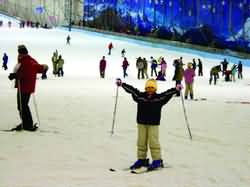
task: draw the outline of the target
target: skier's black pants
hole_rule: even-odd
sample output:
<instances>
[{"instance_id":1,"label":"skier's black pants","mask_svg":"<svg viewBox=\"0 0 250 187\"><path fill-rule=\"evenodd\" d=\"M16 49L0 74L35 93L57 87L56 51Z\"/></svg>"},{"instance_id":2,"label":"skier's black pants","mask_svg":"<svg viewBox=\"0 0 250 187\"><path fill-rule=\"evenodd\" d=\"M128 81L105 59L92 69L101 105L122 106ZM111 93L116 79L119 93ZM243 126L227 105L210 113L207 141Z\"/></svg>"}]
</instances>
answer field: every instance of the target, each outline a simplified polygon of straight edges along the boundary
<instances>
[{"instance_id":1,"label":"skier's black pants","mask_svg":"<svg viewBox=\"0 0 250 187\"><path fill-rule=\"evenodd\" d=\"M105 77L105 70L100 70L100 77L103 78Z\"/></svg>"},{"instance_id":2,"label":"skier's black pants","mask_svg":"<svg viewBox=\"0 0 250 187\"><path fill-rule=\"evenodd\" d=\"M218 75L216 74L210 74L209 84L213 83L212 82L213 79L214 81L214 85L216 85Z\"/></svg>"},{"instance_id":3,"label":"skier's black pants","mask_svg":"<svg viewBox=\"0 0 250 187\"><path fill-rule=\"evenodd\" d=\"M198 72L198 76L203 76L203 73L201 69L199 69Z\"/></svg>"},{"instance_id":4,"label":"skier's black pants","mask_svg":"<svg viewBox=\"0 0 250 187\"><path fill-rule=\"evenodd\" d=\"M154 72L156 77L157 75L157 73L156 68L151 68L151 75L152 77Z\"/></svg>"},{"instance_id":5,"label":"skier's black pants","mask_svg":"<svg viewBox=\"0 0 250 187\"><path fill-rule=\"evenodd\" d=\"M63 68L58 68L58 72L57 73L59 77L64 75L64 73Z\"/></svg>"},{"instance_id":6,"label":"skier's black pants","mask_svg":"<svg viewBox=\"0 0 250 187\"><path fill-rule=\"evenodd\" d=\"M28 129L33 127L33 121L29 106L28 104L29 104L30 95L32 94L28 93L21 93L21 97L19 94L19 91L17 94L17 104L19 113L22 120L23 127L24 129Z\"/></svg>"},{"instance_id":7,"label":"skier's black pants","mask_svg":"<svg viewBox=\"0 0 250 187\"><path fill-rule=\"evenodd\" d=\"M3 66L4 70L7 70L8 68L6 63L3 63L2 68Z\"/></svg>"},{"instance_id":8,"label":"skier's black pants","mask_svg":"<svg viewBox=\"0 0 250 187\"><path fill-rule=\"evenodd\" d=\"M128 68L123 68L123 77L125 78L127 75L127 71L126 73L127 69Z\"/></svg>"},{"instance_id":9,"label":"skier's black pants","mask_svg":"<svg viewBox=\"0 0 250 187\"><path fill-rule=\"evenodd\" d=\"M142 79L144 79L144 70L143 69L138 69L138 76L137 76L139 80L141 76ZM140 76L140 75L142 75Z\"/></svg>"},{"instance_id":10,"label":"skier's black pants","mask_svg":"<svg viewBox=\"0 0 250 187\"><path fill-rule=\"evenodd\" d=\"M238 78L241 79L243 78L242 72L238 71Z\"/></svg>"}]
</instances>

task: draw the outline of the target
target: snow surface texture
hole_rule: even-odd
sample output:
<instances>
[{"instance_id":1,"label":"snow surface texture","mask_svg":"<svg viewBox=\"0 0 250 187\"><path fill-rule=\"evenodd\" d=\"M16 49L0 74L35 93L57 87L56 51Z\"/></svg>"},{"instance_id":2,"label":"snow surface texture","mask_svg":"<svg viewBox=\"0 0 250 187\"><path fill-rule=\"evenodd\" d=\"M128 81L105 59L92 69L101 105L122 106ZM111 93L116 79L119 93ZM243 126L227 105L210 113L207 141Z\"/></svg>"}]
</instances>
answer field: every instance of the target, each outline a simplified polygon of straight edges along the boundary
<instances>
[{"instance_id":1,"label":"snow surface texture","mask_svg":"<svg viewBox=\"0 0 250 187\"><path fill-rule=\"evenodd\" d=\"M208 84L209 74L209 69L222 61L217 58L205 58L195 54L158 48L115 39L108 37L102 37L86 32L71 32L71 45L66 45L67 31L56 29L51 30L27 28L23 29L15 28L13 23L13 28L0 27L0 55L6 52L9 56L9 71L0 70L0 99L1 129L9 129L20 123L16 106L16 91L7 77L16 63L18 44L26 44L30 54L40 63L49 65L48 80L43 80L38 76L35 96L41 123L39 132L0 132L0 187L161 187L165 186L174 187L250 187L250 105L237 103L241 101L250 102L250 67L244 67L243 72L244 80L238 80L234 83L220 79L216 86ZM136 120L136 106L130 95L119 89L119 94L115 124L114 135L110 136L116 91L115 78L122 77L122 65L121 51L124 47L127 51L126 55L130 64L127 78L123 80L144 91L145 80L137 80L136 75L135 60L139 55L148 59L151 55L155 57L164 56L168 64L167 75L167 82L158 82L159 92L163 91L176 85L171 79L173 75L172 60L182 55L185 63L189 62L193 58L201 58L204 64L204 77L196 77L194 88L195 98L207 98L207 101L186 101L185 104L193 138L190 142L184 118L182 105L180 97L174 97L163 109L160 130L160 137L163 159L172 168L140 175L134 175L122 170L132 164L136 159L136 139L137 135ZM65 77L53 77L52 72L52 65L51 61L52 53L57 49L65 60ZM99 79L99 61L104 54L107 59L106 79ZM30 104L34 121L37 121L34 105L34 97L31 97ZM108 56L107 44L112 41L114 45L112 55ZM110 172L109 168L114 168L118 172Z\"/></svg>"}]
</instances>

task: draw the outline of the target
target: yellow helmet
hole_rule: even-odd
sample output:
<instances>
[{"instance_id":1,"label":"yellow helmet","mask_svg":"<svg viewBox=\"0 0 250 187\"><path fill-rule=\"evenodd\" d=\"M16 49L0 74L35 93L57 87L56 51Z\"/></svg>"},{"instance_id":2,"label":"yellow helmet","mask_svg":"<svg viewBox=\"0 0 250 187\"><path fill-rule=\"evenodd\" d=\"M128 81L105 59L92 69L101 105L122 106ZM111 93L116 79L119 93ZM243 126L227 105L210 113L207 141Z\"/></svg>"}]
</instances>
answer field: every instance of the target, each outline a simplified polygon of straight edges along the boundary
<instances>
[{"instance_id":1,"label":"yellow helmet","mask_svg":"<svg viewBox=\"0 0 250 187\"><path fill-rule=\"evenodd\" d=\"M187 65L188 68L192 68L193 66L193 65L190 61Z\"/></svg>"},{"instance_id":2,"label":"yellow helmet","mask_svg":"<svg viewBox=\"0 0 250 187\"><path fill-rule=\"evenodd\" d=\"M157 89L157 81L153 79L150 79L146 81L145 85L145 89L150 87L155 89L156 91Z\"/></svg>"}]
</instances>

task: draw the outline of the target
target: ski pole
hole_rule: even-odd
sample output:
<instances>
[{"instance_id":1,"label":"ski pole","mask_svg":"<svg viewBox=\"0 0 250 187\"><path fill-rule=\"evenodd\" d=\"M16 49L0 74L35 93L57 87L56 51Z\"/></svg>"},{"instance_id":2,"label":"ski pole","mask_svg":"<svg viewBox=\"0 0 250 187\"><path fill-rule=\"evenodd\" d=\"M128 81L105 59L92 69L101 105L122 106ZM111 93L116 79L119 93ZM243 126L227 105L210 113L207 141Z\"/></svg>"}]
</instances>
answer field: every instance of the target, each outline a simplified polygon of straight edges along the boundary
<instances>
[{"instance_id":1,"label":"ski pole","mask_svg":"<svg viewBox=\"0 0 250 187\"><path fill-rule=\"evenodd\" d=\"M38 126L42 125L41 124L39 116L37 104L34 92L33 95L33 101L36 115L38 122Z\"/></svg>"},{"instance_id":2,"label":"ski pole","mask_svg":"<svg viewBox=\"0 0 250 187\"><path fill-rule=\"evenodd\" d=\"M183 109L185 120L186 124L189 134L190 140L192 140L192 136L191 131L190 129L188 120L186 110L184 103L184 99L182 91L180 91L181 98Z\"/></svg>"},{"instance_id":3,"label":"ski pole","mask_svg":"<svg viewBox=\"0 0 250 187\"><path fill-rule=\"evenodd\" d=\"M15 80L17 81L18 93L19 106L21 121L21 127L23 130L23 115L22 106L22 102L21 89L20 80Z\"/></svg>"},{"instance_id":4,"label":"ski pole","mask_svg":"<svg viewBox=\"0 0 250 187\"><path fill-rule=\"evenodd\" d=\"M111 137L114 133L115 120L116 116L117 106L118 98L119 86L117 86L116 91L115 104L113 114L112 126L111 133Z\"/></svg>"}]
</instances>

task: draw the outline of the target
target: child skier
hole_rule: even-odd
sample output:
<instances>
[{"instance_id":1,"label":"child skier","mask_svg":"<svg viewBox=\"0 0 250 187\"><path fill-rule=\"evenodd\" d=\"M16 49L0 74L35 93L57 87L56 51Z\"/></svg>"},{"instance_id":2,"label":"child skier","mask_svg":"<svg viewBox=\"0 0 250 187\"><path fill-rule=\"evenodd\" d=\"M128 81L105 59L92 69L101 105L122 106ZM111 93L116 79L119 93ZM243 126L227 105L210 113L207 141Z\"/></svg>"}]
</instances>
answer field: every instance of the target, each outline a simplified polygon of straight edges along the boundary
<instances>
[{"instance_id":1,"label":"child skier","mask_svg":"<svg viewBox=\"0 0 250 187\"><path fill-rule=\"evenodd\" d=\"M188 94L190 94L190 97L193 101L193 85L195 73L195 71L193 67L193 64L192 63L188 63L187 68L187 70L186 68L184 72L185 86L185 99L189 98L188 97Z\"/></svg>"},{"instance_id":2,"label":"child skier","mask_svg":"<svg viewBox=\"0 0 250 187\"><path fill-rule=\"evenodd\" d=\"M176 88L172 88L165 91L159 94L156 93L157 89L157 84L156 80L152 79L146 80L145 88L145 92L141 92L137 89L130 85L122 82L121 79L117 79L116 84L121 87L127 92L131 94L133 99L137 104L137 125L138 129L137 150L137 156L138 160L129 168L132 169L137 169L144 166L149 168L147 170L153 170L158 168L163 167L163 161L161 155L161 151L159 139L159 128L161 116L161 112L162 106L166 104L172 97L173 95L178 93L182 89L181 85L177 85ZM151 164L149 164L149 159L147 159L147 155L148 145L150 149L151 155L153 160Z\"/></svg>"}]
</instances>

